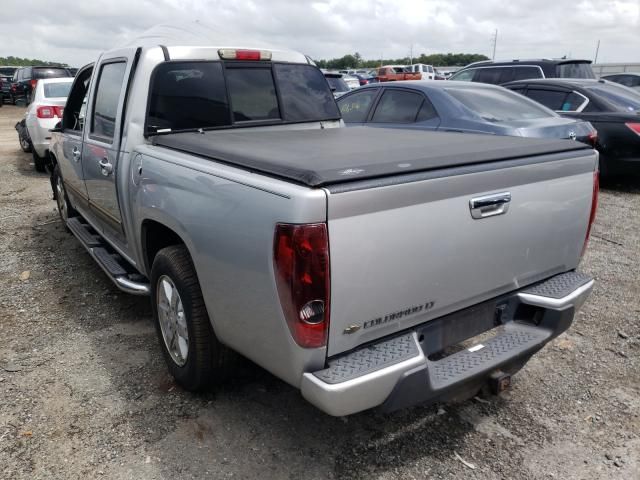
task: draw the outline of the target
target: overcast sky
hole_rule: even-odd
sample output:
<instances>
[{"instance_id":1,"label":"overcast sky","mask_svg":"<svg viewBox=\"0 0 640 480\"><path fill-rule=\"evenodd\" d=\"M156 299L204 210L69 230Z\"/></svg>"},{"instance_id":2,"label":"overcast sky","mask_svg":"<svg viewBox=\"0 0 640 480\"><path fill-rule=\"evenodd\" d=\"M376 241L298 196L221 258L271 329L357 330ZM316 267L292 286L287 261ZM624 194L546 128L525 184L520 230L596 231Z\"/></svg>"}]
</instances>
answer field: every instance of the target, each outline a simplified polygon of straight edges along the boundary
<instances>
[{"instance_id":1,"label":"overcast sky","mask_svg":"<svg viewBox=\"0 0 640 480\"><path fill-rule=\"evenodd\" d=\"M249 34L268 43L291 47L317 59L337 57L358 51L365 59L372 59L408 56L412 45L414 55L453 52L492 54L494 30L498 28L497 59L567 56L594 59L598 38L601 42L598 62L640 62L640 0L571 0L329 0L105 0L101 1L85 0L66 1L48 0L2 0L0 8L0 56L10 55L63 62L77 67L94 60L98 52L126 43L140 33L158 23L200 21L212 26L224 25L225 29Z\"/></svg>"}]
</instances>

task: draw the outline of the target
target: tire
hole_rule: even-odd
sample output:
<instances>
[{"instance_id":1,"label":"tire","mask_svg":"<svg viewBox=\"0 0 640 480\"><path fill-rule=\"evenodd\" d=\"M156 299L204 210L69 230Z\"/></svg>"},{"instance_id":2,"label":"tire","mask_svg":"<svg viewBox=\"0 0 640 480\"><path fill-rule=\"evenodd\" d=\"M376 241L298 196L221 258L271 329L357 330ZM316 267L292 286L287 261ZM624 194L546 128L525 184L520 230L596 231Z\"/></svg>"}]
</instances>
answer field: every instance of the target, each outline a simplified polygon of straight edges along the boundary
<instances>
[{"instance_id":1,"label":"tire","mask_svg":"<svg viewBox=\"0 0 640 480\"><path fill-rule=\"evenodd\" d=\"M60 166L56 165L53 172L52 179L52 185L59 215L65 227L68 219L77 216L78 214L69 201L59 167Z\"/></svg>"},{"instance_id":2,"label":"tire","mask_svg":"<svg viewBox=\"0 0 640 480\"><path fill-rule=\"evenodd\" d=\"M169 370L179 385L190 391L200 391L207 390L213 385L226 379L233 373L236 358L235 353L220 343L214 334L191 257L184 245L166 247L159 251L154 260L151 273L152 303L153 317L161 348ZM178 296L172 297L175 292Z\"/></svg>"},{"instance_id":3,"label":"tire","mask_svg":"<svg viewBox=\"0 0 640 480\"><path fill-rule=\"evenodd\" d=\"M46 158L41 156L36 152L35 148L32 147L32 154L33 160L34 162L35 170L39 172L45 172L46 170Z\"/></svg>"},{"instance_id":4,"label":"tire","mask_svg":"<svg viewBox=\"0 0 640 480\"><path fill-rule=\"evenodd\" d=\"M32 152L32 146L30 141L23 135L19 134L19 140L20 146L23 151L23 152L28 153Z\"/></svg>"}]
</instances>

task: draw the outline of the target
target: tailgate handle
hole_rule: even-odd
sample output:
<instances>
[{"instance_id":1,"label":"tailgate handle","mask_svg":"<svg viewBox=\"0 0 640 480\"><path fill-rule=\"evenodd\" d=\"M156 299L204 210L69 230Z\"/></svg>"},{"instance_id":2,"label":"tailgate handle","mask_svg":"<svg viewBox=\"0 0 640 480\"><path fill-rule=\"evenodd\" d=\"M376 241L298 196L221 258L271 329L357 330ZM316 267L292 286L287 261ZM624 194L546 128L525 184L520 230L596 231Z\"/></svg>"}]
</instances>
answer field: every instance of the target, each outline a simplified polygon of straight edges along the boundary
<instances>
[{"instance_id":1,"label":"tailgate handle","mask_svg":"<svg viewBox=\"0 0 640 480\"><path fill-rule=\"evenodd\" d=\"M509 204L511 200L511 192L502 192L494 194L472 198L469 203L472 218L476 219L480 219L498 215L505 214L508 210Z\"/></svg>"}]
</instances>

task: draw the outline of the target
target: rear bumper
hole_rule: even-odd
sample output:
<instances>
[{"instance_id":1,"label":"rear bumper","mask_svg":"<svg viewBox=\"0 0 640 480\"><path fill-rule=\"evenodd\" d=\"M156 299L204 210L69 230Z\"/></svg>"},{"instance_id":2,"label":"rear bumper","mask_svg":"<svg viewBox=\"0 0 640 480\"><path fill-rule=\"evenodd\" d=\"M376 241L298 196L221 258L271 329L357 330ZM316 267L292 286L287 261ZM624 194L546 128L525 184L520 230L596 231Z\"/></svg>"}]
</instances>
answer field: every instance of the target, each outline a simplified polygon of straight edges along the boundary
<instances>
[{"instance_id":1,"label":"rear bumper","mask_svg":"<svg viewBox=\"0 0 640 480\"><path fill-rule=\"evenodd\" d=\"M516 370L547 343L569 327L577 310L582 306L592 289L594 282L590 277L576 272L569 272L551 278L541 283L493 300L467 310L428 322L392 338L388 338L329 361L329 367L321 371L304 374L301 384L302 395L311 403L330 415L342 416L377 407L390 411L416 404L450 400L469 391L475 391L487 382L492 372ZM478 344L437 360L430 359L434 354L482 333L491 337Z\"/></svg>"}]
</instances>

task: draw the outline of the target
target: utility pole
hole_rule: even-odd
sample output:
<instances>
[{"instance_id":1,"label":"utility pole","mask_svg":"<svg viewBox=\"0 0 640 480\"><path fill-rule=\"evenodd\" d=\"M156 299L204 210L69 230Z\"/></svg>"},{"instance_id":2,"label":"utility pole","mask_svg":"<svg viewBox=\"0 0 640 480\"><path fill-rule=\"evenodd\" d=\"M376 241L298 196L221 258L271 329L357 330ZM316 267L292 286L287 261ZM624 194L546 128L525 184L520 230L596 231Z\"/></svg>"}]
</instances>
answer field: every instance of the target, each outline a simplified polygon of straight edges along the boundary
<instances>
[{"instance_id":1,"label":"utility pole","mask_svg":"<svg viewBox=\"0 0 640 480\"><path fill-rule=\"evenodd\" d=\"M594 64L597 63L598 56L600 44L600 39L598 39L597 44L595 55L594 62L593 62Z\"/></svg>"},{"instance_id":2,"label":"utility pole","mask_svg":"<svg viewBox=\"0 0 640 480\"><path fill-rule=\"evenodd\" d=\"M498 34L498 30L496 27L493 37L493 50L492 59L495 60L495 56L497 43Z\"/></svg>"},{"instance_id":3,"label":"utility pole","mask_svg":"<svg viewBox=\"0 0 640 480\"><path fill-rule=\"evenodd\" d=\"M410 65L414 64L413 63L413 44L411 44L410 47Z\"/></svg>"}]
</instances>

